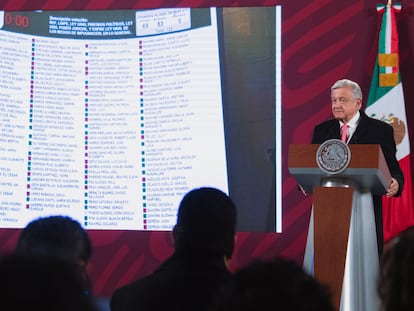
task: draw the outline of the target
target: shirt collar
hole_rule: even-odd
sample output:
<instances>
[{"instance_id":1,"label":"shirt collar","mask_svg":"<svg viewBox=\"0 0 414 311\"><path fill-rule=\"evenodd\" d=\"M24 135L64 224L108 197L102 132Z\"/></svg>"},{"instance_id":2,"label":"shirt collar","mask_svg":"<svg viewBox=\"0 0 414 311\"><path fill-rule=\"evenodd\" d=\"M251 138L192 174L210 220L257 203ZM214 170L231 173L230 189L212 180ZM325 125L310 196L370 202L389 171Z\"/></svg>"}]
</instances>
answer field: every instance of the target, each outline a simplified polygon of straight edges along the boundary
<instances>
[{"instance_id":1,"label":"shirt collar","mask_svg":"<svg viewBox=\"0 0 414 311\"><path fill-rule=\"evenodd\" d=\"M353 129L356 128L357 125L360 117L360 113L358 110L357 112L347 124L349 127ZM342 126L344 124L341 120L340 122L340 126Z\"/></svg>"}]
</instances>

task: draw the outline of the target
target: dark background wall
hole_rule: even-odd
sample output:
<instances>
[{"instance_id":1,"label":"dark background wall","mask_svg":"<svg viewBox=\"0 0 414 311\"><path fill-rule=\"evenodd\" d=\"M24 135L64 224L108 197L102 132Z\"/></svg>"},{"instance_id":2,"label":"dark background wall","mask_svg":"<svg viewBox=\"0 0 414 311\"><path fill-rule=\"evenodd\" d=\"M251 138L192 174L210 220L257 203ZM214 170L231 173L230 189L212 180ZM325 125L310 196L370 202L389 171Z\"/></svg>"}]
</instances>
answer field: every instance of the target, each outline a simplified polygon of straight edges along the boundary
<instances>
[{"instance_id":1,"label":"dark background wall","mask_svg":"<svg viewBox=\"0 0 414 311\"><path fill-rule=\"evenodd\" d=\"M0 10L32 10L39 9L50 10L73 9L119 9L169 7L249 6L267 6L282 4L282 58L283 84L282 88L283 142L283 233L279 234L273 233L239 232L232 268L236 269L254 258L272 258L278 256L292 258L298 262L302 261L310 214L311 196L303 197L297 189L295 180L289 175L287 167L287 154L289 143L310 143L312 129L314 125L330 117L329 87L337 79L346 77L359 82L367 97L376 56L380 18L376 10L377 3L386 4L387 1L365 0L336 1L330 0L287 1L241 0L192 1L166 0L139 1L129 0L95 0L91 1L75 0L48 1L44 0L0 0ZM169 232L104 231L90 231L94 246L94 253L90 268L90 272L95 288L95 295L109 296L115 288L150 272L172 252L172 241ZM398 28L400 39L400 65L404 88L411 149L413 151L414 97L414 0L401 1L403 8L398 17ZM0 253L13 249L19 232L15 230L0 229ZM412 168L414 157L411 156Z\"/></svg>"}]
</instances>

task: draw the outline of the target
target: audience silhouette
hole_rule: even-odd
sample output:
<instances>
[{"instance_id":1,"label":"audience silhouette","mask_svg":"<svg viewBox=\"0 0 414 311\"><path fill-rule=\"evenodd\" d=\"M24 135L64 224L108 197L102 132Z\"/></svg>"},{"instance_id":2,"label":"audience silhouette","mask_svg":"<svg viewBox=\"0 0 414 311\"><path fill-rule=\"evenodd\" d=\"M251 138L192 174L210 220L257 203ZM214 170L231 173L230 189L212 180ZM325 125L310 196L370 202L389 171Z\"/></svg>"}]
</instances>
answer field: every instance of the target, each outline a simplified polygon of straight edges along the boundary
<instances>
[{"instance_id":1,"label":"audience silhouette","mask_svg":"<svg viewBox=\"0 0 414 311\"><path fill-rule=\"evenodd\" d=\"M54 311L58 310L63 311L95 311L90 297L84 293L83 281L80 277L75 266L67 261L63 261L56 258L42 256L17 254L4 254L0 259L0 303L0 310L31 310Z\"/></svg>"},{"instance_id":2,"label":"audience silhouette","mask_svg":"<svg viewBox=\"0 0 414 311\"><path fill-rule=\"evenodd\" d=\"M86 271L86 265L92 253L91 243L86 232L77 221L67 216L55 215L37 218L31 221L22 231L17 242L15 252L19 254L34 255L38 256L51 257L77 264L79 274L83 278L84 282L85 291L90 291L89 283Z\"/></svg>"},{"instance_id":3,"label":"audience silhouette","mask_svg":"<svg viewBox=\"0 0 414 311\"><path fill-rule=\"evenodd\" d=\"M179 206L176 224L173 229L174 249L173 255L161 264L159 268L151 274L133 282L115 291L111 300L111 311L139 310L141 311L192 310L202 311L207 309L219 287L230 279L231 275L227 265L232 255L234 246L236 219L236 207L228 195L218 189L207 187L192 190L184 196Z\"/></svg>"},{"instance_id":4,"label":"audience silhouette","mask_svg":"<svg viewBox=\"0 0 414 311\"><path fill-rule=\"evenodd\" d=\"M331 295L328 288L319 283L312 277L306 273L304 269L292 260L278 258L272 261L256 260L234 272L233 279L222 288L213 301L210 311L254 311L259 310L296 311L335 311L331 299Z\"/></svg>"},{"instance_id":5,"label":"audience silhouette","mask_svg":"<svg viewBox=\"0 0 414 311\"><path fill-rule=\"evenodd\" d=\"M378 284L378 291L380 299L380 307L381 311L397 311L414 310L414 226L410 226L400 233L386 244L384 255L380 263L380 268Z\"/></svg>"},{"instance_id":6,"label":"audience silhouette","mask_svg":"<svg viewBox=\"0 0 414 311\"><path fill-rule=\"evenodd\" d=\"M30 221L22 231L17 242L15 253L25 255L31 255L59 259L70 263L74 265L79 276L83 281L84 290L85 294L91 295L91 286L87 271L87 266L92 254L92 245L87 233L78 221L68 216L60 215L54 215L50 216L40 217ZM96 308L100 310L109 310L109 299L99 298L94 297L93 300Z\"/></svg>"}]
</instances>

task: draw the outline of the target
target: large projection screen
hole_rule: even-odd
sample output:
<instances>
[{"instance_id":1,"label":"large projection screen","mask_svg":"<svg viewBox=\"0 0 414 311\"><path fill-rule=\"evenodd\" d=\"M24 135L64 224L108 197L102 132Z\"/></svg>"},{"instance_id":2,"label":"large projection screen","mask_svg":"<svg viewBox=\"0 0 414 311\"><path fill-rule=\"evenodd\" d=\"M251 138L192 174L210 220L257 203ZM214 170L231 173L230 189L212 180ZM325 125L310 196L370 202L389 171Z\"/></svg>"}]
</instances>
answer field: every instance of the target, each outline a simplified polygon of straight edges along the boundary
<instances>
[{"instance_id":1,"label":"large projection screen","mask_svg":"<svg viewBox=\"0 0 414 311\"><path fill-rule=\"evenodd\" d=\"M0 179L0 228L22 228L31 220L40 216L63 214L75 218L87 229L112 230L170 230L175 223L178 204L184 194L194 187L212 186L229 193L238 206L238 231L281 232L281 64L281 7L258 7L254 8L179 8L147 10L0 12Z\"/></svg>"}]
</instances>

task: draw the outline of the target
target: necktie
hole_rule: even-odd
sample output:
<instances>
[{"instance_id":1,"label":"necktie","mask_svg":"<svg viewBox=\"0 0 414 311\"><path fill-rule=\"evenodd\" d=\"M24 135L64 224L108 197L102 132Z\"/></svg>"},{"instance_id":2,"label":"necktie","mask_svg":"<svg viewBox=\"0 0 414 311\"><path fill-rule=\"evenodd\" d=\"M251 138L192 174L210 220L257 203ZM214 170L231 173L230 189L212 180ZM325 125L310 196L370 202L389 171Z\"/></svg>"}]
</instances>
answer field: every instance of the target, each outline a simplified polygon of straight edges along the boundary
<instances>
[{"instance_id":1,"label":"necktie","mask_svg":"<svg viewBox=\"0 0 414 311\"><path fill-rule=\"evenodd\" d=\"M343 124L341 128L341 138L342 142L346 143L348 134L348 126L347 124Z\"/></svg>"}]
</instances>

